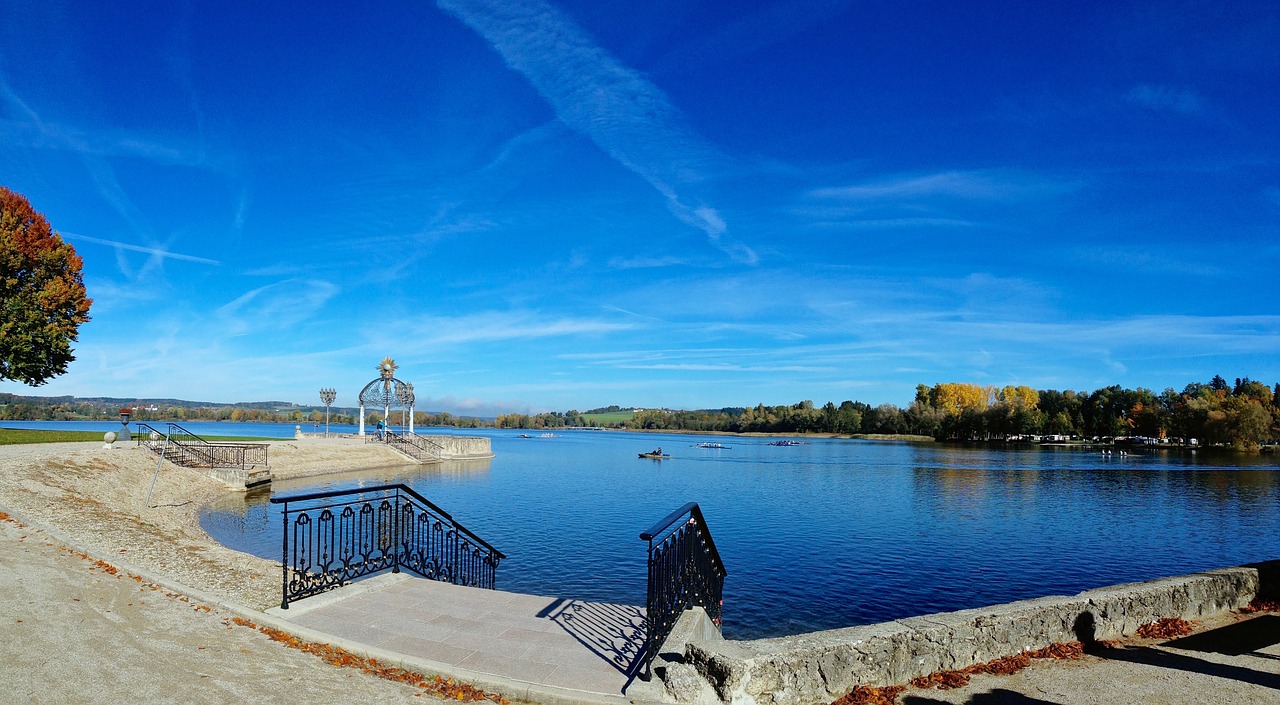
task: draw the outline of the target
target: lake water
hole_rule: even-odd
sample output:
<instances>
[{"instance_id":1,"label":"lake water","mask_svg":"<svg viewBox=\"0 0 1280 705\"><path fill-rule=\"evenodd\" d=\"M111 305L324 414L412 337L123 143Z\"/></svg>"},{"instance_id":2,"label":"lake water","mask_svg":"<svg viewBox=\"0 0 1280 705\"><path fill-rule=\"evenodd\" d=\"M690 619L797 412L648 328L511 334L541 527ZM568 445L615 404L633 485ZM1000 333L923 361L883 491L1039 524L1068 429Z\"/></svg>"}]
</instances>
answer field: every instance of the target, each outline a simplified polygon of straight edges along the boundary
<instances>
[{"instance_id":1,"label":"lake water","mask_svg":"<svg viewBox=\"0 0 1280 705\"><path fill-rule=\"evenodd\" d=\"M586 431L559 431L554 438L520 439L517 431L420 429L429 432L490 436L495 459L433 466L399 465L371 475L274 483L274 495L393 482L407 483L509 556L498 569L498 586L505 590L643 605L645 592L645 545L638 534L687 501L699 501L728 571L724 596L724 633L733 639L776 636L953 610L1280 558L1280 472L1275 457L1157 451L1122 458L1074 448L1000 449L826 439L791 447L768 446L768 439ZM281 519L265 495L233 495L201 516L204 528L226 545L279 562ZM251 426L263 426L279 437L280 424L213 424L221 435L248 434ZM673 458L658 462L635 456L660 444ZM732 447L715 451L692 447L707 439Z\"/></svg>"}]
</instances>

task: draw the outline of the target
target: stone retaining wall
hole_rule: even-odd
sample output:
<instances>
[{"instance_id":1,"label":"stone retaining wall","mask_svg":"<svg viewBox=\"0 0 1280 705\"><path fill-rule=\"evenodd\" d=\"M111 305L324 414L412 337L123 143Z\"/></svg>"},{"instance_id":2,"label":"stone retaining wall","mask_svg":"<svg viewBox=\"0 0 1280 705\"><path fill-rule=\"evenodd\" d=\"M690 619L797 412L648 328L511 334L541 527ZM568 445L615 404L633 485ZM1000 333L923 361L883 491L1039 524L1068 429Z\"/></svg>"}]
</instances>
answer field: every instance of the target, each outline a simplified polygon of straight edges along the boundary
<instances>
[{"instance_id":1,"label":"stone retaining wall","mask_svg":"<svg viewBox=\"0 0 1280 705\"><path fill-rule=\"evenodd\" d=\"M491 438L481 436L450 436L424 435L423 437L440 444L443 448L442 459L481 459L494 457L491 447Z\"/></svg>"},{"instance_id":2,"label":"stone retaining wall","mask_svg":"<svg viewBox=\"0 0 1280 705\"><path fill-rule=\"evenodd\" d=\"M1242 607L1260 594L1271 598L1280 582L1280 560L1088 591L1072 596L1055 596L1001 605L788 637L747 641L729 641L697 622L707 618L700 610L688 612L661 650L655 668L654 688L661 677L662 693L650 693L667 701L703 705L807 705L830 702L849 692L855 685L891 685L940 671L957 669L1057 643L1117 639L1133 635L1140 626L1168 616L1194 620Z\"/></svg>"},{"instance_id":3,"label":"stone retaining wall","mask_svg":"<svg viewBox=\"0 0 1280 705\"><path fill-rule=\"evenodd\" d=\"M482 436L451 436L432 434L419 434L420 436L440 445L442 449L441 460L453 460L486 459L494 457L491 447L491 438ZM308 439L322 439L327 437L322 433L304 433L299 425L295 430L295 438L299 440ZM327 438L338 439L361 439L357 434L341 434L333 433Z\"/></svg>"}]
</instances>

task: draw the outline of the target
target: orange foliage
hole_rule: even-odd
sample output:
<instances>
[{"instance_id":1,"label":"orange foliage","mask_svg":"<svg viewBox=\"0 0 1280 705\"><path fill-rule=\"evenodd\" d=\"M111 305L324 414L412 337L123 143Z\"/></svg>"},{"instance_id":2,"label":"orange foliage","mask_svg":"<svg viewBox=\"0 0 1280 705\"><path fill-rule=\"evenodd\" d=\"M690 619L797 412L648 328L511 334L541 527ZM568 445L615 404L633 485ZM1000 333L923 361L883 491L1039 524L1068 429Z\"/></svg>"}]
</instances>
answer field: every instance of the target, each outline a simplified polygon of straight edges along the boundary
<instances>
[{"instance_id":1,"label":"orange foliage","mask_svg":"<svg viewBox=\"0 0 1280 705\"><path fill-rule=\"evenodd\" d=\"M1084 645L1079 642L1053 644L1038 650L1024 652L968 667L957 671L944 671L917 678L911 681L912 686L923 689L934 687L945 690L962 687L968 684L971 676L976 674L1009 675L1029 667L1033 659L1078 659L1084 654Z\"/></svg>"},{"instance_id":2,"label":"orange foliage","mask_svg":"<svg viewBox=\"0 0 1280 705\"><path fill-rule=\"evenodd\" d=\"M1265 600L1255 597L1248 605L1238 610L1244 614L1250 614L1260 612L1280 612L1280 602Z\"/></svg>"},{"instance_id":3,"label":"orange foliage","mask_svg":"<svg viewBox=\"0 0 1280 705\"><path fill-rule=\"evenodd\" d=\"M832 705L894 705L899 695L906 689L902 686L893 686L875 687L858 685L850 693L833 702Z\"/></svg>"},{"instance_id":4,"label":"orange foliage","mask_svg":"<svg viewBox=\"0 0 1280 705\"><path fill-rule=\"evenodd\" d=\"M49 378L64 373L68 363L74 360L70 343L77 339L79 325L88 321L91 300L86 298L82 275L83 263L74 248L53 231L45 217L34 209L24 196L0 185L0 298L6 302L3 332L0 336L0 378L19 381L29 385L40 385Z\"/></svg>"},{"instance_id":5,"label":"orange foliage","mask_svg":"<svg viewBox=\"0 0 1280 705\"><path fill-rule=\"evenodd\" d=\"M1141 627L1136 632L1137 636L1148 639L1168 639L1188 635L1194 628L1194 623L1175 617L1167 617Z\"/></svg>"},{"instance_id":6,"label":"orange foliage","mask_svg":"<svg viewBox=\"0 0 1280 705\"><path fill-rule=\"evenodd\" d=\"M464 683L455 683L451 678L447 679L438 675L432 680L417 672L381 664L375 659L363 657L328 644L304 641L283 631L257 625L249 620L233 616L232 621L237 625L256 629L271 640L316 656L331 665L358 669L365 673L389 680L408 684L434 696L468 702L488 701L502 705L509 705L509 701L500 695L489 693Z\"/></svg>"}]
</instances>

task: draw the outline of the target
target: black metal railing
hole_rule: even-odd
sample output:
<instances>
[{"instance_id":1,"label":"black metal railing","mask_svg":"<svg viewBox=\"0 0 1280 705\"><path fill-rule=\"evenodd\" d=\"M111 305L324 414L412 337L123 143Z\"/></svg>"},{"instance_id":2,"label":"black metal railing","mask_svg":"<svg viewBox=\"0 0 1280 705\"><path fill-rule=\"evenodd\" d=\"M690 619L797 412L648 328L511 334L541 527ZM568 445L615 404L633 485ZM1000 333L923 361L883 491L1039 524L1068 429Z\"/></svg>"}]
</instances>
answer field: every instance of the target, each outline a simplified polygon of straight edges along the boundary
<instances>
[{"instance_id":1,"label":"black metal railing","mask_svg":"<svg viewBox=\"0 0 1280 705\"><path fill-rule=\"evenodd\" d=\"M640 535L641 540L648 541L648 584L646 604L647 629L641 665L644 679L651 677L652 665L658 649L668 636L682 613L692 607L701 606L717 626L721 624L723 583L727 574L698 504L691 502L673 512Z\"/></svg>"},{"instance_id":2,"label":"black metal railing","mask_svg":"<svg viewBox=\"0 0 1280 705\"><path fill-rule=\"evenodd\" d=\"M395 484L360 489L331 491L296 496L271 498L272 503L283 504L282 609L288 609L288 603L344 585L350 581L389 569L397 573L403 568L423 577L459 585L494 589L498 563L507 556L455 521L450 515L405 485Z\"/></svg>"},{"instance_id":3,"label":"black metal railing","mask_svg":"<svg viewBox=\"0 0 1280 705\"><path fill-rule=\"evenodd\" d=\"M148 424L138 423L138 443L178 465L196 468L238 468L246 470L252 467L266 465L268 444L209 442L175 423L168 423L166 432L162 433ZM168 441L152 439L152 434Z\"/></svg>"},{"instance_id":4,"label":"black metal railing","mask_svg":"<svg viewBox=\"0 0 1280 705\"><path fill-rule=\"evenodd\" d=\"M396 433L387 428L384 432L384 440L387 444L420 461L437 461L442 459L443 446L437 442L411 432Z\"/></svg>"}]
</instances>

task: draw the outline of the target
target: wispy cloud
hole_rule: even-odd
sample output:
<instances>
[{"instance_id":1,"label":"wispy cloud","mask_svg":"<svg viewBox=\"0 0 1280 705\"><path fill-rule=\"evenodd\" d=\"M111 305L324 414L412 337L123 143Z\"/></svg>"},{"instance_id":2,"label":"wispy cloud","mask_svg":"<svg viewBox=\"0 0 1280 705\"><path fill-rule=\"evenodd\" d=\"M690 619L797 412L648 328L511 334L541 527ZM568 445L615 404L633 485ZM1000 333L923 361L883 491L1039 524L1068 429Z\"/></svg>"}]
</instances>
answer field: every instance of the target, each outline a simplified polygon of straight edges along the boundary
<instances>
[{"instance_id":1,"label":"wispy cloud","mask_svg":"<svg viewBox=\"0 0 1280 705\"><path fill-rule=\"evenodd\" d=\"M911 174L894 174L845 185L819 187L805 192L802 199L792 208L792 212L812 227L828 229L866 230L964 228L1007 225L1011 215L1030 206L1075 190L1079 185L1070 181L1012 169L990 169L986 170L956 170Z\"/></svg>"},{"instance_id":2,"label":"wispy cloud","mask_svg":"<svg viewBox=\"0 0 1280 705\"><path fill-rule=\"evenodd\" d=\"M1175 274L1202 277L1217 277L1231 275L1231 270L1214 264L1215 258L1210 248L1189 247L1185 245L1171 246L1159 249L1136 247L1095 247L1070 249L1063 252L1064 258L1093 267L1121 268L1125 271L1155 274Z\"/></svg>"},{"instance_id":3,"label":"wispy cloud","mask_svg":"<svg viewBox=\"0 0 1280 705\"><path fill-rule=\"evenodd\" d=\"M1208 108L1205 101L1198 93L1190 89L1159 85L1142 84L1133 87L1125 96L1128 101L1157 112L1170 112L1188 116L1203 116Z\"/></svg>"},{"instance_id":4,"label":"wispy cloud","mask_svg":"<svg viewBox=\"0 0 1280 705\"><path fill-rule=\"evenodd\" d=\"M4 78L0 75L0 103L13 118L0 119L0 139L29 148L59 150L90 157L132 156L167 165L201 166L219 171L228 171L227 165L210 162L203 150L189 150L127 133L105 129L91 131L45 120L13 91Z\"/></svg>"},{"instance_id":5,"label":"wispy cloud","mask_svg":"<svg viewBox=\"0 0 1280 705\"><path fill-rule=\"evenodd\" d=\"M759 258L753 250L727 237L727 226L717 209L685 191L722 168L726 158L696 137L681 114L663 92L638 72L625 66L589 38L570 18L551 6L536 0L467 2L460 0L439 0L440 7L453 14L485 38L511 67L526 77L567 126L591 140L614 160L644 179L664 197L671 212L681 221L704 232L710 241L739 262L754 264Z\"/></svg>"},{"instance_id":6,"label":"wispy cloud","mask_svg":"<svg viewBox=\"0 0 1280 705\"><path fill-rule=\"evenodd\" d=\"M817 221L811 224L817 227L827 227L853 229L872 229L957 227L962 228L975 226L977 223L967 220L952 218L928 217L902 217L894 218L852 219Z\"/></svg>"},{"instance_id":7,"label":"wispy cloud","mask_svg":"<svg viewBox=\"0 0 1280 705\"><path fill-rule=\"evenodd\" d=\"M439 346L512 340L529 340L543 338L586 335L593 336L619 332L635 328L635 324L614 322L590 318L577 318L562 316L546 316L530 311L512 312L487 312L455 317L431 317L419 320L410 327L415 329L412 338L418 346Z\"/></svg>"},{"instance_id":8,"label":"wispy cloud","mask_svg":"<svg viewBox=\"0 0 1280 705\"><path fill-rule=\"evenodd\" d=\"M783 42L797 34L827 22L852 6L851 0L776 0L768 3L739 5L731 14L727 23L700 36L692 43L664 57L661 68L681 70L691 64L704 64L710 62L728 62L737 57L748 55L772 44Z\"/></svg>"},{"instance_id":9,"label":"wispy cloud","mask_svg":"<svg viewBox=\"0 0 1280 705\"><path fill-rule=\"evenodd\" d=\"M287 279L253 289L218 308L214 313L224 322L226 330L232 335L244 334L250 331L264 329L279 330L293 325L312 316L340 291L337 286L327 281L315 279Z\"/></svg>"},{"instance_id":10,"label":"wispy cloud","mask_svg":"<svg viewBox=\"0 0 1280 705\"><path fill-rule=\"evenodd\" d=\"M1268 187L1263 190L1263 198L1270 203L1277 206L1280 206L1280 187Z\"/></svg>"},{"instance_id":11,"label":"wispy cloud","mask_svg":"<svg viewBox=\"0 0 1280 705\"><path fill-rule=\"evenodd\" d=\"M979 201L1009 201L1053 195L1066 189L1067 185L1049 181L1034 175L1000 171L947 171L932 174L895 176L849 186L818 188L809 193L814 198L853 201L879 201L943 197Z\"/></svg>"},{"instance_id":12,"label":"wispy cloud","mask_svg":"<svg viewBox=\"0 0 1280 705\"><path fill-rule=\"evenodd\" d=\"M110 246L118 249L142 253L163 259L169 259L215 265L221 265L219 261L207 258L172 252L166 249L158 247L150 247L71 233L61 232L63 236L74 241L81 241Z\"/></svg>"},{"instance_id":13,"label":"wispy cloud","mask_svg":"<svg viewBox=\"0 0 1280 705\"><path fill-rule=\"evenodd\" d=\"M661 268L688 265L688 259L672 256L664 256L660 257L636 257L628 258L616 257L609 260L608 264L609 268L623 270Z\"/></svg>"}]
</instances>

